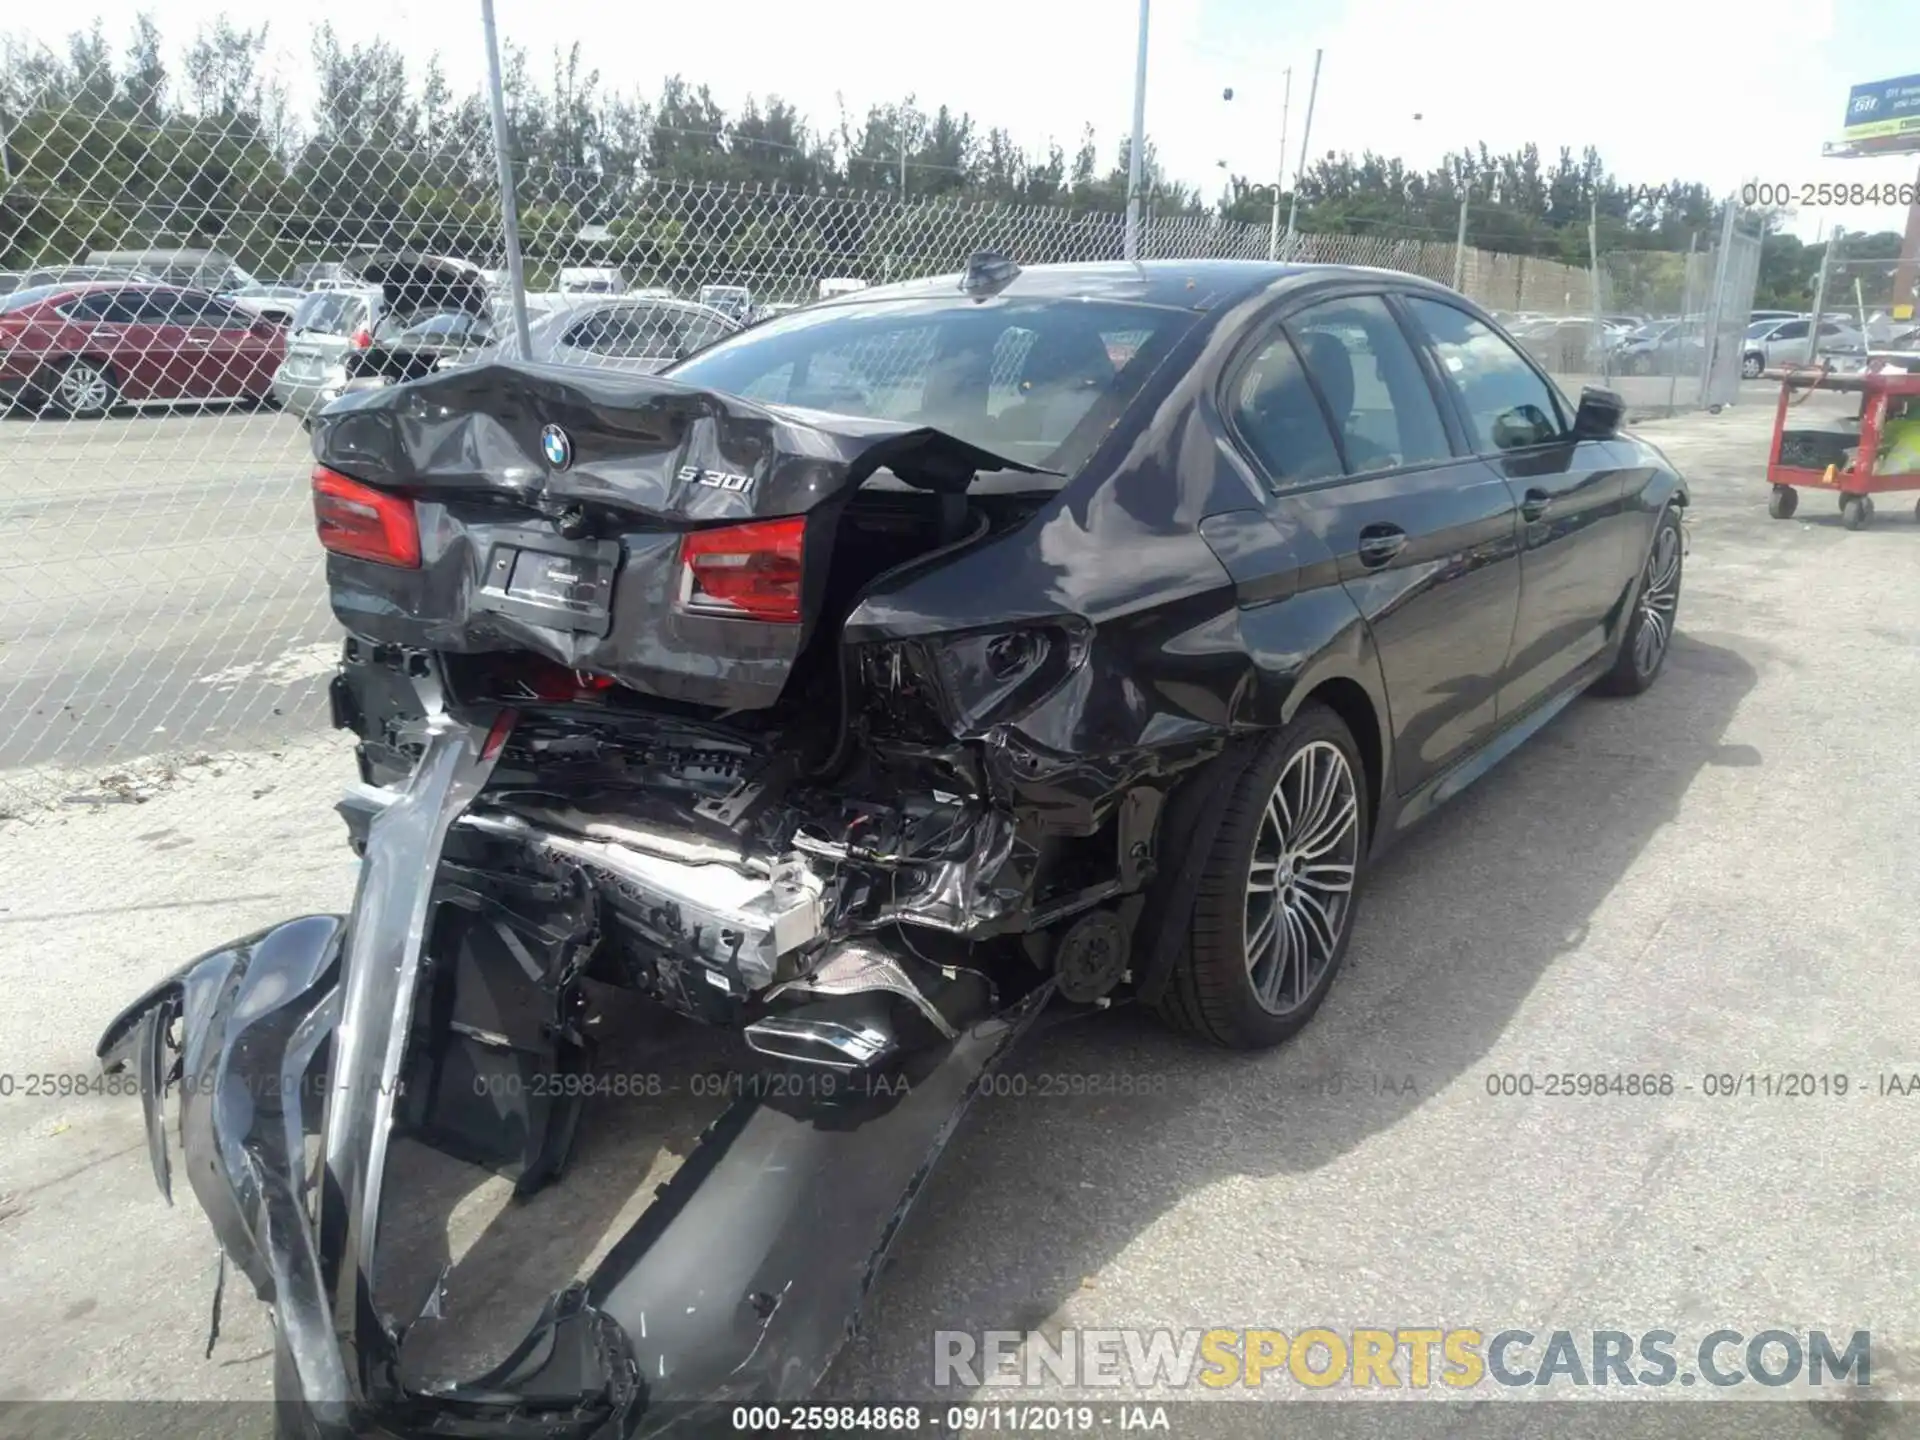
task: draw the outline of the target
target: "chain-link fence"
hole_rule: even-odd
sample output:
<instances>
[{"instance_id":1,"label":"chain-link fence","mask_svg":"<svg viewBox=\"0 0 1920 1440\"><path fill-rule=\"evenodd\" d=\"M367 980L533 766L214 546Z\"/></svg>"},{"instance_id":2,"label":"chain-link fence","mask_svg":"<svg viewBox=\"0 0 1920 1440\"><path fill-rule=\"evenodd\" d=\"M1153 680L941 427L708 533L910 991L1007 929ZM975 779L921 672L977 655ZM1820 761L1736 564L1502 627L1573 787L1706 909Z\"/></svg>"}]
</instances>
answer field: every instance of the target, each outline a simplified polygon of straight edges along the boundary
<instances>
[{"instance_id":1,"label":"chain-link fence","mask_svg":"<svg viewBox=\"0 0 1920 1440\"><path fill-rule=\"evenodd\" d=\"M10 406L0 432L0 813L23 814L72 790L75 766L92 774L138 757L288 749L327 735L325 692L336 636L311 525L303 415L338 393L347 352L393 342L460 355L504 326L504 242L493 131L484 97L413 92L371 55L315 50L322 100L309 127L293 123L285 88L204 56L173 101L140 71L7 57L0 90L0 393ZM603 133L591 160L516 157L516 200L530 309L555 309L601 292L620 296L627 316L580 341L583 356L671 355L699 336L843 288L956 270L977 249L1000 249L1026 264L1120 259L1126 230L1120 213L1070 204L1001 204L662 179L647 174L638 141L622 149ZM1456 247L1451 241L1303 233L1285 243L1289 259L1389 267L1453 283L1501 314L1551 368L1573 382L1609 372L1605 357L1576 334L1598 311L1592 275L1574 266ZM1141 231L1140 258L1268 257L1269 227L1149 212ZM1692 313L1689 288L1705 261L1634 256L1648 278L1636 309Z\"/></svg>"}]
</instances>

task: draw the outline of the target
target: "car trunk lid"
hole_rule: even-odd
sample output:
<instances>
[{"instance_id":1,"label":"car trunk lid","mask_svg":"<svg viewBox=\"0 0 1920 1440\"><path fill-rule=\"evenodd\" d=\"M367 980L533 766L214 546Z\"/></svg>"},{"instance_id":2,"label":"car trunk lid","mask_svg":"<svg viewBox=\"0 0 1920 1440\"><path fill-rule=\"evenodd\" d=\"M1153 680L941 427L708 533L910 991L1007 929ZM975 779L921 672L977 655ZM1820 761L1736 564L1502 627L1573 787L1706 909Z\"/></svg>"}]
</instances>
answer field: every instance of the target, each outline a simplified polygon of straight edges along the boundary
<instances>
[{"instance_id":1,"label":"car trunk lid","mask_svg":"<svg viewBox=\"0 0 1920 1440\"><path fill-rule=\"evenodd\" d=\"M463 654L522 649L651 696L729 711L773 706L817 632L836 628L860 583L955 536L954 516L978 471L1035 471L940 431L895 422L769 406L660 377L502 362L443 372L409 385L348 395L315 420L314 452L330 480L329 586L335 612L348 629L374 642ZM375 531L394 520L386 496L408 503L414 532L398 550ZM901 484L853 512L848 500L884 468Z\"/></svg>"}]
</instances>

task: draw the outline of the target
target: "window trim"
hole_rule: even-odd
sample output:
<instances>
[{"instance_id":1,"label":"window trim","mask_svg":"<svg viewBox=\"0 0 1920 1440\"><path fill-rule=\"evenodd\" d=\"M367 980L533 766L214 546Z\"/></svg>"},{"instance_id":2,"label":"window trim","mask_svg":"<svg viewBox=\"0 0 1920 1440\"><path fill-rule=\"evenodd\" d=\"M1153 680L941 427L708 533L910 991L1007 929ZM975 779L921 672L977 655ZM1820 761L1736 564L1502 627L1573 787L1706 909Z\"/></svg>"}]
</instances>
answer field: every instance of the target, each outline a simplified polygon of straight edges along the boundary
<instances>
[{"instance_id":1,"label":"window trim","mask_svg":"<svg viewBox=\"0 0 1920 1440\"><path fill-rule=\"evenodd\" d=\"M1450 404L1456 409L1470 456L1487 460L1501 460L1513 456L1524 456L1579 443L1573 428L1577 411L1549 374L1540 368L1525 348L1483 317L1457 303L1455 298L1414 290L1404 292L1408 300L1421 300L1450 309L1486 327L1509 348L1546 388L1561 432L1555 438L1528 446L1482 451L1472 448L1476 443L1473 416L1459 387L1448 380L1446 387ZM1446 375L1438 354L1437 342L1410 303L1407 307L1408 322L1416 328L1422 345L1430 351L1437 374Z\"/></svg>"},{"instance_id":2,"label":"window trim","mask_svg":"<svg viewBox=\"0 0 1920 1440\"><path fill-rule=\"evenodd\" d=\"M1452 387L1447 380L1437 354L1406 302L1419 296L1420 292L1402 289L1384 292L1386 303L1426 379L1430 396L1440 416L1454 459L1474 457L1471 430L1458 408Z\"/></svg>"}]
</instances>

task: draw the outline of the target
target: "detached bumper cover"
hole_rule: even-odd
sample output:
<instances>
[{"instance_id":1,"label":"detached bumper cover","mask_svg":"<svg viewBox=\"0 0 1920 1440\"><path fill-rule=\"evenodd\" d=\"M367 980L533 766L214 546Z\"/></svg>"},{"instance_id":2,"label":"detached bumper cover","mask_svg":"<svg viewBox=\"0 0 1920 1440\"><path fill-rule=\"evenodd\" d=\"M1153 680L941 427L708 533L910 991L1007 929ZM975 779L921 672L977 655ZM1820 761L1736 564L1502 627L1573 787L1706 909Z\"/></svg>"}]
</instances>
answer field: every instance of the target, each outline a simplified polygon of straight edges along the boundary
<instances>
[{"instance_id":1,"label":"detached bumper cover","mask_svg":"<svg viewBox=\"0 0 1920 1440\"><path fill-rule=\"evenodd\" d=\"M1047 989L909 1059L905 1086L817 1106L743 1098L720 1116L658 1197L589 1277L557 1291L520 1347L496 1370L463 1383L409 1390L398 1377L399 1329L377 1314L371 1297L381 1185L432 873L445 833L492 767L488 734L438 716L408 790L373 821L353 917L300 916L200 957L124 1011L104 1032L98 1052L107 1068L137 1067L156 1182L171 1199L171 1164L162 1102L177 1081L185 1175L225 1250L276 1314L280 1400L294 1408L294 1429L319 1438L352 1434L589 1437L649 1431L685 1412L671 1402L797 1399L817 1383L845 1338L903 1217L981 1080L1046 1003ZM306 1180L306 1136L318 1133L324 1155L317 1187Z\"/></svg>"}]
</instances>

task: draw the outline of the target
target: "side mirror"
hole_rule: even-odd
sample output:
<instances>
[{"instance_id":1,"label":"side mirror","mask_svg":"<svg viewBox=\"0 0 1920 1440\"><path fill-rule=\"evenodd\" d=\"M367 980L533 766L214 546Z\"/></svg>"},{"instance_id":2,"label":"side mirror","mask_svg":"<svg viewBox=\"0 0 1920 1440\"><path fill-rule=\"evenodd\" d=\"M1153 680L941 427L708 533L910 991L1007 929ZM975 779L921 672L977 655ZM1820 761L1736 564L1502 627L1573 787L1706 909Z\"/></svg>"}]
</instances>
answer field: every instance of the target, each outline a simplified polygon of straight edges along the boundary
<instances>
[{"instance_id":1,"label":"side mirror","mask_svg":"<svg viewBox=\"0 0 1920 1440\"><path fill-rule=\"evenodd\" d=\"M1578 440L1607 439L1620 433L1626 412L1626 402L1618 393L1602 387L1586 386L1582 391L1574 423L1574 436Z\"/></svg>"}]
</instances>

